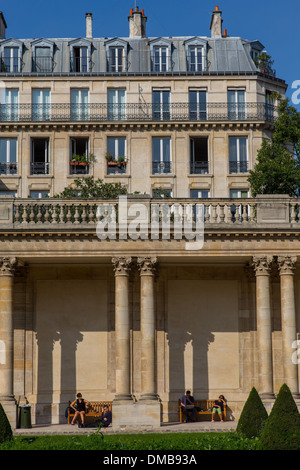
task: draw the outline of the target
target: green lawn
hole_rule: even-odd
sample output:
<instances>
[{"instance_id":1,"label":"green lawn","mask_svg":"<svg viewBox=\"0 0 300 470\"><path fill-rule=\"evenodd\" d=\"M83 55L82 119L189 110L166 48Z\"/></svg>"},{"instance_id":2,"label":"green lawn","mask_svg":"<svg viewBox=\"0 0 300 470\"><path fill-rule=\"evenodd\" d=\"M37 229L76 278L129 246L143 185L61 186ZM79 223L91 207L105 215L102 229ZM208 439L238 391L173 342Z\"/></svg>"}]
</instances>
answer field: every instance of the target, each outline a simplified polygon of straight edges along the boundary
<instances>
[{"instance_id":1,"label":"green lawn","mask_svg":"<svg viewBox=\"0 0 300 470\"><path fill-rule=\"evenodd\" d=\"M228 432L217 433L212 432L208 433L185 433L163 434L145 434L103 435L95 433L89 435L33 436L17 436L11 441L0 444L0 450L171 450L254 450L258 449L259 440L243 438L232 432Z\"/></svg>"}]
</instances>

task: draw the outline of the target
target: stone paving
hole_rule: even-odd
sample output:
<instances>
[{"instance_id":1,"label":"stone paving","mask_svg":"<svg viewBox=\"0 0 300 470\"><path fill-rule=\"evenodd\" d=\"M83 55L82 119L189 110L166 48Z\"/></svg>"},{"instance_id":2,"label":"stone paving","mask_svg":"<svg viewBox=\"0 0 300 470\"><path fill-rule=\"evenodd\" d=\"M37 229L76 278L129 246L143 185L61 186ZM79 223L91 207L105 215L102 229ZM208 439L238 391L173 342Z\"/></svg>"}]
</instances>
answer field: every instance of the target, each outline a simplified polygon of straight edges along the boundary
<instances>
[{"instance_id":1,"label":"stone paving","mask_svg":"<svg viewBox=\"0 0 300 470\"><path fill-rule=\"evenodd\" d=\"M235 431L237 425L237 421L217 422L201 421L203 422L187 423L165 423L156 428L139 427L139 428L114 429L112 425L105 429L100 430L105 434L113 434L156 433L199 432L229 432ZM51 425L43 424L38 425L33 425L32 428L14 429L14 436L23 435L63 435L68 434L72 435L77 434L85 434L94 433L97 431L97 427L92 427L80 428L76 425L62 424L55 424Z\"/></svg>"}]
</instances>

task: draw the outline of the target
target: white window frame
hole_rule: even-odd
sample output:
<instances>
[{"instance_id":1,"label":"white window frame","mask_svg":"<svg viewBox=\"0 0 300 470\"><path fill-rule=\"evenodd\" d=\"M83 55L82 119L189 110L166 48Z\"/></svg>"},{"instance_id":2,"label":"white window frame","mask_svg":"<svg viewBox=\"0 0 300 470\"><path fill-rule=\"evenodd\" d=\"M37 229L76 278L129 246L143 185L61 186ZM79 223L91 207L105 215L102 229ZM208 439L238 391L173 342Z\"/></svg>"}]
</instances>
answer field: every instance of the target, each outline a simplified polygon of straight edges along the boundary
<instances>
[{"instance_id":1,"label":"white window frame","mask_svg":"<svg viewBox=\"0 0 300 470\"><path fill-rule=\"evenodd\" d=\"M169 120L171 119L171 90L168 88L153 88L152 93L153 118L160 121ZM155 92L159 94L159 101L158 103L154 103L153 97ZM163 102L163 97L165 92L168 92L168 102L166 103ZM155 108L155 104L157 104L158 109ZM158 120L157 118L158 115Z\"/></svg>"},{"instance_id":2,"label":"white window frame","mask_svg":"<svg viewBox=\"0 0 300 470\"><path fill-rule=\"evenodd\" d=\"M78 121L84 121L88 120L89 116L89 88L71 88L70 91L71 120ZM76 105L75 110L73 108L74 105ZM83 92L85 95L84 97ZM77 98L76 96L77 93ZM75 101L74 99L75 96ZM85 101L86 98L86 103Z\"/></svg>"},{"instance_id":3,"label":"white window frame","mask_svg":"<svg viewBox=\"0 0 300 470\"><path fill-rule=\"evenodd\" d=\"M51 90L48 88L33 88L32 91L32 115L33 121L49 121L51 116Z\"/></svg>"},{"instance_id":4,"label":"white window frame","mask_svg":"<svg viewBox=\"0 0 300 470\"><path fill-rule=\"evenodd\" d=\"M249 151L248 147L249 143L248 142L249 140L247 136L229 136L228 140L229 156L229 165L230 167L230 162L235 163L236 161L237 165L237 171L235 172L231 172L229 167L229 173L232 174L248 173L249 169L248 167L249 165ZM235 139L236 141L236 159L234 160L230 160L230 143L231 139ZM241 139L246 140L246 160L241 160L240 151L240 141ZM241 167L241 162L246 162L247 164L247 171L240 171Z\"/></svg>"},{"instance_id":5,"label":"white window frame","mask_svg":"<svg viewBox=\"0 0 300 470\"><path fill-rule=\"evenodd\" d=\"M11 172L7 170L8 167L9 169L9 165L16 165L16 172L13 173L17 173L18 155L18 140L17 138L13 138L1 137L0 140L6 142L5 157L5 161L1 162L0 161L0 166L2 162L2 164L6 165L6 169L4 173L1 172L1 177L4 174L11 174ZM15 161L12 160L11 155L11 141L14 141L16 150L15 157Z\"/></svg>"}]
</instances>

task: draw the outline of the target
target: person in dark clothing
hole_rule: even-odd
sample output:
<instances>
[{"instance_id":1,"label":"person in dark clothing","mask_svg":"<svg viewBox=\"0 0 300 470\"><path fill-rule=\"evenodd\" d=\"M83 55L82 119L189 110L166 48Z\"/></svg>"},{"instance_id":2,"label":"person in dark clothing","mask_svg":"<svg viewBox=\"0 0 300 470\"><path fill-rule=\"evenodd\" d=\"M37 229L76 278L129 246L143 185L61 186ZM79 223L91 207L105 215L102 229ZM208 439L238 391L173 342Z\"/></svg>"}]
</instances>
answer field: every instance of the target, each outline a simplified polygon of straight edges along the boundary
<instances>
[{"instance_id":1,"label":"person in dark clothing","mask_svg":"<svg viewBox=\"0 0 300 470\"><path fill-rule=\"evenodd\" d=\"M103 410L100 421L103 425L103 427L107 427L111 424L112 420L112 413L113 412L109 411L109 407L106 405L104 405L103 408Z\"/></svg>"},{"instance_id":2,"label":"person in dark clothing","mask_svg":"<svg viewBox=\"0 0 300 470\"><path fill-rule=\"evenodd\" d=\"M81 422L81 426L84 426L85 415L88 410L89 404L89 402L83 399L81 393L77 393L77 399L72 402L70 406L70 407L74 409L75 413L74 417L71 423L73 426L80 417Z\"/></svg>"},{"instance_id":3,"label":"person in dark clothing","mask_svg":"<svg viewBox=\"0 0 300 470\"><path fill-rule=\"evenodd\" d=\"M226 402L224 396L222 395L220 395L217 401L216 399L214 402L212 413L212 422L214 422L214 416L217 412L219 416L222 423L224 421L223 416L224 406L226 406Z\"/></svg>"},{"instance_id":4,"label":"person in dark clothing","mask_svg":"<svg viewBox=\"0 0 300 470\"><path fill-rule=\"evenodd\" d=\"M186 417L187 422L194 421L195 421L196 412L197 412L194 405L194 397L192 396L190 391L186 391L186 394L182 397L181 402L182 410L184 414Z\"/></svg>"}]
</instances>

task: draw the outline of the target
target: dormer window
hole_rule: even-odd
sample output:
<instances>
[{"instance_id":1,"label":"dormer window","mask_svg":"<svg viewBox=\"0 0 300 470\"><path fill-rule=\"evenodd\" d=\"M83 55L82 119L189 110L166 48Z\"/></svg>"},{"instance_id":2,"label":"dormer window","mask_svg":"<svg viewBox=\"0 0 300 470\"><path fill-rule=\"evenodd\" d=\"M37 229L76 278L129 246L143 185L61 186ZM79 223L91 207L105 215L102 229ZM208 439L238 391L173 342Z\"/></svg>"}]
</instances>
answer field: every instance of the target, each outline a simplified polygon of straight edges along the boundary
<instances>
[{"instance_id":1,"label":"dormer window","mask_svg":"<svg viewBox=\"0 0 300 470\"><path fill-rule=\"evenodd\" d=\"M8 40L1 43L1 72L12 73L17 73L21 71L22 43L18 40Z\"/></svg>"},{"instance_id":2,"label":"dormer window","mask_svg":"<svg viewBox=\"0 0 300 470\"><path fill-rule=\"evenodd\" d=\"M192 72L201 72L206 70L207 45L206 41L200 38L195 37L185 41L185 47L187 67L187 71Z\"/></svg>"},{"instance_id":3,"label":"dormer window","mask_svg":"<svg viewBox=\"0 0 300 470\"><path fill-rule=\"evenodd\" d=\"M115 73L120 72L127 72L127 50L128 46L127 42L122 40L118 38L116 38L109 41L107 41L105 45L106 47L107 67L107 71Z\"/></svg>"},{"instance_id":4,"label":"dormer window","mask_svg":"<svg viewBox=\"0 0 300 470\"><path fill-rule=\"evenodd\" d=\"M32 42L32 71L38 73L42 73L53 72L54 62L53 63L54 48L54 44L52 41L41 39Z\"/></svg>"},{"instance_id":5,"label":"dormer window","mask_svg":"<svg viewBox=\"0 0 300 470\"><path fill-rule=\"evenodd\" d=\"M189 71L196 72L202 71L203 69L203 50L202 46L189 46L189 54L188 59Z\"/></svg>"},{"instance_id":6,"label":"dormer window","mask_svg":"<svg viewBox=\"0 0 300 470\"><path fill-rule=\"evenodd\" d=\"M159 38L150 42L151 66L151 70L154 72L167 72L172 70L171 49L171 41L161 38Z\"/></svg>"},{"instance_id":7,"label":"dormer window","mask_svg":"<svg viewBox=\"0 0 300 470\"><path fill-rule=\"evenodd\" d=\"M83 39L77 39L69 43L70 47L70 68L71 72L80 73L85 73L90 72L92 67L91 56L91 42L87 40Z\"/></svg>"}]
</instances>

